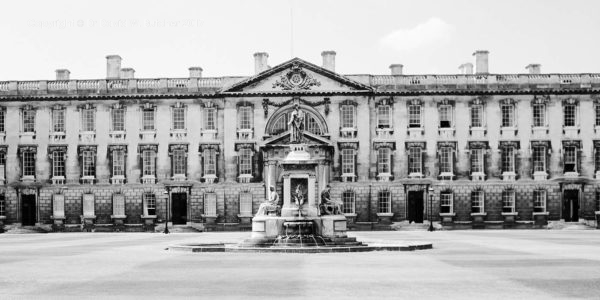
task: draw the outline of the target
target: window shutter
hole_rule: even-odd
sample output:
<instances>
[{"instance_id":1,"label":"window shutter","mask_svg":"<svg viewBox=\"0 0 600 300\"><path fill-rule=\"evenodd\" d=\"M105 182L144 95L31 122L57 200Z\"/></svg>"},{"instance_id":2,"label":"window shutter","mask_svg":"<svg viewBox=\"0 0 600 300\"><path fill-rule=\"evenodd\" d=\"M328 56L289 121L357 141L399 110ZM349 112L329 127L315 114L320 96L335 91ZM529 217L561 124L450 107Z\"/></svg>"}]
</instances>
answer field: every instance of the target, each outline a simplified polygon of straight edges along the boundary
<instances>
[{"instance_id":1,"label":"window shutter","mask_svg":"<svg viewBox=\"0 0 600 300\"><path fill-rule=\"evenodd\" d=\"M217 178L220 178L219 165L219 154L215 149L215 174Z\"/></svg>"},{"instance_id":2,"label":"window shutter","mask_svg":"<svg viewBox=\"0 0 600 300\"><path fill-rule=\"evenodd\" d=\"M252 154L252 160L253 164L252 173L255 180L256 182L260 181L261 175L261 157L259 153L253 151Z\"/></svg>"},{"instance_id":3,"label":"window shutter","mask_svg":"<svg viewBox=\"0 0 600 300\"><path fill-rule=\"evenodd\" d=\"M453 154L452 161L452 172L454 176L453 176L454 178L452 179L456 179L458 174L456 167L457 159L457 149L453 149L452 154Z\"/></svg>"},{"instance_id":4,"label":"window shutter","mask_svg":"<svg viewBox=\"0 0 600 300\"><path fill-rule=\"evenodd\" d=\"M562 154L560 158L560 163L562 170L563 175L565 171L565 159L564 154L565 156L565 150L564 148L565 147L561 148L562 153L560 154Z\"/></svg>"},{"instance_id":5,"label":"window shutter","mask_svg":"<svg viewBox=\"0 0 600 300\"><path fill-rule=\"evenodd\" d=\"M237 175L240 176L241 174L241 151L238 151L236 156L237 162Z\"/></svg>"},{"instance_id":6,"label":"window shutter","mask_svg":"<svg viewBox=\"0 0 600 300\"><path fill-rule=\"evenodd\" d=\"M520 178L520 174L521 158L520 149L516 148L514 149L515 169L515 175L516 173L515 179L519 179Z\"/></svg>"},{"instance_id":7,"label":"window shutter","mask_svg":"<svg viewBox=\"0 0 600 300\"><path fill-rule=\"evenodd\" d=\"M188 163L188 155L187 150L184 154L183 158L183 162L185 170L184 175L185 173L186 178L190 179L189 178Z\"/></svg>"},{"instance_id":8,"label":"window shutter","mask_svg":"<svg viewBox=\"0 0 600 300\"><path fill-rule=\"evenodd\" d=\"M427 171L426 170L427 153L425 148L421 148L421 168L422 176L424 177L429 176Z\"/></svg>"},{"instance_id":9,"label":"window shutter","mask_svg":"<svg viewBox=\"0 0 600 300\"><path fill-rule=\"evenodd\" d=\"M549 147L545 149L545 159L546 165L545 163L546 170L547 175L548 173L547 179L550 179L550 174L551 174L550 170L550 166L552 151Z\"/></svg>"},{"instance_id":10,"label":"window shutter","mask_svg":"<svg viewBox=\"0 0 600 300\"><path fill-rule=\"evenodd\" d=\"M395 157L394 153L395 151L391 149L390 150L390 169L391 179L395 178L394 177L394 157Z\"/></svg>"},{"instance_id":11,"label":"window shutter","mask_svg":"<svg viewBox=\"0 0 600 300\"><path fill-rule=\"evenodd\" d=\"M491 178L492 175L489 169L489 168L491 165L491 160L490 162L492 156L489 149L484 149L483 154L483 163L485 178L486 180L490 178Z\"/></svg>"},{"instance_id":12,"label":"window shutter","mask_svg":"<svg viewBox=\"0 0 600 300\"><path fill-rule=\"evenodd\" d=\"M532 147L530 147L529 160L528 158L529 164L529 169L530 177L533 178L533 175L535 171L534 164L533 155L534 157L534 148Z\"/></svg>"},{"instance_id":13,"label":"window shutter","mask_svg":"<svg viewBox=\"0 0 600 300\"><path fill-rule=\"evenodd\" d=\"M580 175L581 177L582 173L582 151L579 147L577 150L577 171Z\"/></svg>"},{"instance_id":14,"label":"window shutter","mask_svg":"<svg viewBox=\"0 0 600 300\"><path fill-rule=\"evenodd\" d=\"M343 173L343 163L342 165L343 159L343 154L342 156L343 149L339 149L339 154L337 158L338 162L338 167L340 180L341 180Z\"/></svg>"},{"instance_id":15,"label":"window shutter","mask_svg":"<svg viewBox=\"0 0 600 300\"><path fill-rule=\"evenodd\" d=\"M357 162L357 151L355 150L354 149L353 154L354 171L353 175L357 176L358 167ZM358 181L358 178L356 177L355 176L354 181Z\"/></svg>"},{"instance_id":16,"label":"window shutter","mask_svg":"<svg viewBox=\"0 0 600 300\"><path fill-rule=\"evenodd\" d=\"M468 177L471 181L472 179L472 175L471 177L472 171L472 159L474 154L473 153L474 150L473 149L469 149L467 157L468 161Z\"/></svg>"},{"instance_id":17,"label":"window shutter","mask_svg":"<svg viewBox=\"0 0 600 300\"><path fill-rule=\"evenodd\" d=\"M114 151L110 149L108 151L108 165L110 170L109 171L111 177L115 176L114 175L113 169L114 171L113 164L113 159Z\"/></svg>"},{"instance_id":18,"label":"window shutter","mask_svg":"<svg viewBox=\"0 0 600 300\"><path fill-rule=\"evenodd\" d=\"M94 151L93 160L92 158L94 170L94 176L96 182L98 179L97 168L98 170L97 161L97 153L98 152Z\"/></svg>"},{"instance_id":19,"label":"window shutter","mask_svg":"<svg viewBox=\"0 0 600 300\"><path fill-rule=\"evenodd\" d=\"M204 151L201 150L200 153L200 168L201 176L205 176L205 162Z\"/></svg>"}]
</instances>

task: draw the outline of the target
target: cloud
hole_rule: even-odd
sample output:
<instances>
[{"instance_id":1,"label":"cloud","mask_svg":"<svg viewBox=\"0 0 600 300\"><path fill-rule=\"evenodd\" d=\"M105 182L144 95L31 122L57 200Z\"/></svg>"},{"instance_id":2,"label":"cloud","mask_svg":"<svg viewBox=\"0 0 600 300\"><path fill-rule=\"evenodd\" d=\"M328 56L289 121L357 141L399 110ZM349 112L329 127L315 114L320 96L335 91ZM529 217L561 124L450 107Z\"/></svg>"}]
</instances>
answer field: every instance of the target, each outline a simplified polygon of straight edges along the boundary
<instances>
[{"instance_id":1,"label":"cloud","mask_svg":"<svg viewBox=\"0 0 600 300\"><path fill-rule=\"evenodd\" d=\"M436 43L444 42L450 40L454 32L454 26L451 25L436 17L433 17L426 21L415 26L415 27L406 29L402 28L394 31L381 38L380 43L385 46L391 47L400 51L409 51L417 49Z\"/></svg>"}]
</instances>

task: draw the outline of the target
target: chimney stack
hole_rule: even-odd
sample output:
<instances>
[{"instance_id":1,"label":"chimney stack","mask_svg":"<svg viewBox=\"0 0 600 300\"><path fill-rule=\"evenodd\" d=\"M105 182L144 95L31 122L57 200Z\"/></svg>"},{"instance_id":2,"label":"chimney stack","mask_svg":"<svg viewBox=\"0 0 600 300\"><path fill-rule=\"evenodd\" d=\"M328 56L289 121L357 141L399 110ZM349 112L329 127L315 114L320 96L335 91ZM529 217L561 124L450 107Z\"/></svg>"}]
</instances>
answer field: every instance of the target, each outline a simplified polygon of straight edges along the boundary
<instances>
[{"instance_id":1,"label":"chimney stack","mask_svg":"<svg viewBox=\"0 0 600 300\"><path fill-rule=\"evenodd\" d=\"M471 63L464 63L459 66L460 74L465 75L472 75L473 73L473 64Z\"/></svg>"},{"instance_id":2,"label":"chimney stack","mask_svg":"<svg viewBox=\"0 0 600 300\"><path fill-rule=\"evenodd\" d=\"M529 70L529 74L541 74L541 65L539 64L530 64L525 68Z\"/></svg>"},{"instance_id":3,"label":"chimney stack","mask_svg":"<svg viewBox=\"0 0 600 300\"><path fill-rule=\"evenodd\" d=\"M401 64L393 64L389 66L389 67L391 71L391 75L403 75L403 65Z\"/></svg>"},{"instance_id":4,"label":"chimney stack","mask_svg":"<svg viewBox=\"0 0 600 300\"><path fill-rule=\"evenodd\" d=\"M121 66L121 57L118 55L108 55L107 57L106 55L107 63L107 79L118 79L120 78Z\"/></svg>"},{"instance_id":5,"label":"chimney stack","mask_svg":"<svg viewBox=\"0 0 600 300\"><path fill-rule=\"evenodd\" d=\"M190 67L189 69L188 67L189 73L189 77L192 78L200 78L202 77L202 73L203 69L200 67Z\"/></svg>"},{"instance_id":6,"label":"chimney stack","mask_svg":"<svg viewBox=\"0 0 600 300\"><path fill-rule=\"evenodd\" d=\"M268 62L268 53L264 52L258 52L254 54L255 62L255 74L258 74L269 69Z\"/></svg>"},{"instance_id":7,"label":"chimney stack","mask_svg":"<svg viewBox=\"0 0 600 300\"><path fill-rule=\"evenodd\" d=\"M120 77L123 79L133 79L134 77L135 70L132 68L122 68L120 72Z\"/></svg>"},{"instance_id":8,"label":"chimney stack","mask_svg":"<svg viewBox=\"0 0 600 300\"><path fill-rule=\"evenodd\" d=\"M323 62L322 67L333 72L335 72L335 60L336 52L334 51L324 51L321 53Z\"/></svg>"},{"instance_id":9,"label":"chimney stack","mask_svg":"<svg viewBox=\"0 0 600 300\"><path fill-rule=\"evenodd\" d=\"M488 68L488 56L489 52L486 50L478 50L473 53L473 54L476 58L476 66L475 64L476 70L476 74L487 74L489 73Z\"/></svg>"},{"instance_id":10,"label":"chimney stack","mask_svg":"<svg viewBox=\"0 0 600 300\"><path fill-rule=\"evenodd\" d=\"M70 71L67 69L57 69L56 71L55 69L56 75L56 80L70 80Z\"/></svg>"}]
</instances>

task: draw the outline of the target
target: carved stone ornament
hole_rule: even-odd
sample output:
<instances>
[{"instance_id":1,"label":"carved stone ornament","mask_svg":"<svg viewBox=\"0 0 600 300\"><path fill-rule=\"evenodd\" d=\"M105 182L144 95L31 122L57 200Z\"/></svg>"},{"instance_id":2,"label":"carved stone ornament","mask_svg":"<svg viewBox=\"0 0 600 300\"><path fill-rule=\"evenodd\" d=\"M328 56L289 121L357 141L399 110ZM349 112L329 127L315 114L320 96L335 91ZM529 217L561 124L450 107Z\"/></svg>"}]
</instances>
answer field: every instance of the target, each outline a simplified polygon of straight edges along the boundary
<instances>
[{"instance_id":1,"label":"carved stone ornament","mask_svg":"<svg viewBox=\"0 0 600 300\"><path fill-rule=\"evenodd\" d=\"M19 146L18 151L19 156L26 152L37 153L37 146L35 145L21 145L23 146Z\"/></svg>"},{"instance_id":2,"label":"carved stone ornament","mask_svg":"<svg viewBox=\"0 0 600 300\"><path fill-rule=\"evenodd\" d=\"M199 146L199 150L200 154L202 154L204 150L215 150L218 155L220 147L219 144L200 144Z\"/></svg>"},{"instance_id":3,"label":"carved stone ornament","mask_svg":"<svg viewBox=\"0 0 600 300\"><path fill-rule=\"evenodd\" d=\"M502 105L516 105L516 100L512 98L504 98L506 99L502 99L498 102Z\"/></svg>"},{"instance_id":4,"label":"carved stone ornament","mask_svg":"<svg viewBox=\"0 0 600 300\"><path fill-rule=\"evenodd\" d=\"M579 140L563 140L562 142L563 148L568 147L575 147L579 149L581 149L581 141Z\"/></svg>"},{"instance_id":5,"label":"carved stone ornament","mask_svg":"<svg viewBox=\"0 0 600 300\"><path fill-rule=\"evenodd\" d=\"M158 145L156 144L142 144L138 146L138 150L140 154L141 153L144 151L148 150L156 152L158 151Z\"/></svg>"},{"instance_id":6,"label":"carved stone ornament","mask_svg":"<svg viewBox=\"0 0 600 300\"><path fill-rule=\"evenodd\" d=\"M108 145L108 152L111 153L115 151L122 151L127 152L127 145Z\"/></svg>"},{"instance_id":7,"label":"carved stone ornament","mask_svg":"<svg viewBox=\"0 0 600 300\"><path fill-rule=\"evenodd\" d=\"M518 149L520 148L520 144L519 141L501 141L499 144L500 147L498 147L503 149L507 148L511 148Z\"/></svg>"},{"instance_id":8,"label":"carved stone ornament","mask_svg":"<svg viewBox=\"0 0 600 300\"><path fill-rule=\"evenodd\" d=\"M405 144L406 149L413 148L418 148L425 149L426 147L426 143L424 142L406 142L406 146Z\"/></svg>"},{"instance_id":9,"label":"carved stone ornament","mask_svg":"<svg viewBox=\"0 0 600 300\"><path fill-rule=\"evenodd\" d=\"M314 86L319 86L322 84L314 78L303 70L299 63L295 62L297 63L293 63L291 69L285 74L281 75L280 79L273 83L273 88L280 87L284 90L307 90Z\"/></svg>"},{"instance_id":10,"label":"carved stone ornament","mask_svg":"<svg viewBox=\"0 0 600 300\"><path fill-rule=\"evenodd\" d=\"M441 142L437 142L437 145L438 149L445 148L445 147L449 147L453 149L456 149L456 142L440 141Z\"/></svg>"},{"instance_id":11,"label":"carved stone ornament","mask_svg":"<svg viewBox=\"0 0 600 300\"><path fill-rule=\"evenodd\" d=\"M8 147L7 145L0 145L0 153L4 154L6 155Z\"/></svg>"},{"instance_id":12,"label":"carved stone ornament","mask_svg":"<svg viewBox=\"0 0 600 300\"><path fill-rule=\"evenodd\" d=\"M349 149L358 150L358 146L359 146L358 142L338 142L338 148L341 149Z\"/></svg>"},{"instance_id":13,"label":"carved stone ornament","mask_svg":"<svg viewBox=\"0 0 600 300\"><path fill-rule=\"evenodd\" d=\"M484 103L484 97L482 96L474 98L470 101L469 102L470 105L483 105Z\"/></svg>"},{"instance_id":14,"label":"carved stone ornament","mask_svg":"<svg viewBox=\"0 0 600 300\"><path fill-rule=\"evenodd\" d=\"M551 100L549 95L536 95L533 100L532 103L533 104L546 104L550 102L550 100Z\"/></svg>"},{"instance_id":15,"label":"carved stone ornament","mask_svg":"<svg viewBox=\"0 0 600 300\"><path fill-rule=\"evenodd\" d=\"M416 192L422 192L426 190L427 190L428 186L423 184L408 184L406 185L405 186L405 191L407 192L411 191Z\"/></svg>"},{"instance_id":16,"label":"carved stone ornament","mask_svg":"<svg viewBox=\"0 0 600 300\"><path fill-rule=\"evenodd\" d=\"M235 151L240 151L242 149L249 149L253 151L255 151L255 144L253 143L236 143L235 146Z\"/></svg>"},{"instance_id":17,"label":"carved stone ornament","mask_svg":"<svg viewBox=\"0 0 600 300\"><path fill-rule=\"evenodd\" d=\"M378 150L381 148L388 148L392 150L395 150L395 142L376 142L372 144L374 145L373 146L374 150Z\"/></svg>"},{"instance_id":18,"label":"carved stone ornament","mask_svg":"<svg viewBox=\"0 0 600 300\"><path fill-rule=\"evenodd\" d=\"M65 145L51 145L53 146L48 146L48 151L47 149L48 155L48 156L51 160L53 158L53 154L58 151L63 152L64 158L66 158L67 148L67 146Z\"/></svg>"},{"instance_id":19,"label":"carved stone ornament","mask_svg":"<svg viewBox=\"0 0 600 300\"><path fill-rule=\"evenodd\" d=\"M470 141L468 144L469 149L487 149L488 147L488 142L486 141Z\"/></svg>"},{"instance_id":20,"label":"carved stone ornament","mask_svg":"<svg viewBox=\"0 0 600 300\"><path fill-rule=\"evenodd\" d=\"M562 102L563 107L565 105L578 105L579 101L578 99L572 98L566 98L568 99L563 99Z\"/></svg>"},{"instance_id":21,"label":"carved stone ornament","mask_svg":"<svg viewBox=\"0 0 600 300\"><path fill-rule=\"evenodd\" d=\"M455 100L447 99L449 98L445 98L440 101L437 102L437 105L438 107L443 105L444 106L449 105L454 106L456 101Z\"/></svg>"},{"instance_id":22,"label":"carved stone ornament","mask_svg":"<svg viewBox=\"0 0 600 300\"><path fill-rule=\"evenodd\" d=\"M180 150L184 151L187 157L188 148L188 144L170 144L168 149L169 155L172 155L174 151Z\"/></svg>"},{"instance_id":23,"label":"carved stone ornament","mask_svg":"<svg viewBox=\"0 0 600 300\"><path fill-rule=\"evenodd\" d=\"M95 145L81 145L79 146L78 147L78 152L80 156L86 151L91 151L95 153L96 153L97 149L97 146Z\"/></svg>"},{"instance_id":24,"label":"carved stone ornament","mask_svg":"<svg viewBox=\"0 0 600 300\"><path fill-rule=\"evenodd\" d=\"M416 98L415 99L411 99L407 101L407 105L422 105L423 103L424 102L420 99Z\"/></svg>"},{"instance_id":25,"label":"carved stone ornament","mask_svg":"<svg viewBox=\"0 0 600 300\"><path fill-rule=\"evenodd\" d=\"M531 141L531 147L546 147L548 150L551 146L551 142L549 141L543 141L539 140L537 141Z\"/></svg>"}]
</instances>

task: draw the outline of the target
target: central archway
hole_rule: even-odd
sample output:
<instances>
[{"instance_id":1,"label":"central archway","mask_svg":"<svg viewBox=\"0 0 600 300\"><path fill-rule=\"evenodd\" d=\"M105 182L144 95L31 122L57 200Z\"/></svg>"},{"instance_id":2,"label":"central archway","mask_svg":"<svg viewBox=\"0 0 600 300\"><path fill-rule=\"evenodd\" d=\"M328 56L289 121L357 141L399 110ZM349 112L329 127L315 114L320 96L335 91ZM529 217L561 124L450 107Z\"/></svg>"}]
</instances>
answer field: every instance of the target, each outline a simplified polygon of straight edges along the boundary
<instances>
[{"instance_id":1,"label":"central archway","mask_svg":"<svg viewBox=\"0 0 600 300\"><path fill-rule=\"evenodd\" d=\"M281 134L289 129L288 125L290 114L295 106L289 105L280 108L274 113L267 123L265 130L266 133L272 136ZM305 130L316 135L324 135L328 134L328 129L325 120L320 113L310 106L300 105L300 109L305 112Z\"/></svg>"}]
</instances>

